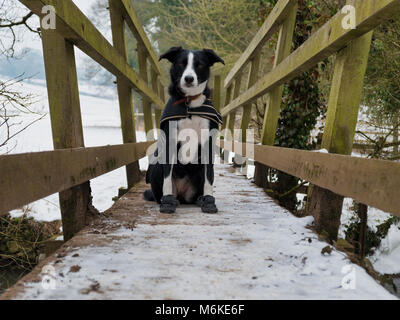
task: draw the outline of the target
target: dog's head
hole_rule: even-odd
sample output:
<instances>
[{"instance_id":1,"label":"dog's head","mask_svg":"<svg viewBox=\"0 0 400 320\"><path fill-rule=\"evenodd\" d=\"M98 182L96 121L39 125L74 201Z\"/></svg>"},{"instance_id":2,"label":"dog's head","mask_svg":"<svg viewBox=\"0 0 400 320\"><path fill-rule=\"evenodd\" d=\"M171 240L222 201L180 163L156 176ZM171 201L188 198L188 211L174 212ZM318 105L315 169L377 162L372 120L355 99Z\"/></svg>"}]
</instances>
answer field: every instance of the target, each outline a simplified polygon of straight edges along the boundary
<instances>
[{"instance_id":1,"label":"dog's head","mask_svg":"<svg viewBox=\"0 0 400 320\"><path fill-rule=\"evenodd\" d=\"M170 72L171 76L172 86L179 89L183 93L188 96L194 96L202 93L206 89L210 74L210 69L215 63L220 62L224 64L224 62L212 49L206 49L195 51L185 50L180 47L172 47L165 53L161 55L159 60L166 59L172 63Z\"/></svg>"}]
</instances>

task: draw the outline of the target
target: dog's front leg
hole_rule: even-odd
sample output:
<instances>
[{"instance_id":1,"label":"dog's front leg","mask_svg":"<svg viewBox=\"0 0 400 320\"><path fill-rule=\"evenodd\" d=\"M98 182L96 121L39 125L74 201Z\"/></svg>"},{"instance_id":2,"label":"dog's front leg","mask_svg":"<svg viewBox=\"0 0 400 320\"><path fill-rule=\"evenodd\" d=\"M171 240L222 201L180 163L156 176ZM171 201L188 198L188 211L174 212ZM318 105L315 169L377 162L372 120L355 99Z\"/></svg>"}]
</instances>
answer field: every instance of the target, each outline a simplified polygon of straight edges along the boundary
<instances>
[{"instance_id":1,"label":"dog's front leg","mask_svg":"<svg viewBox=\"0 0 400 320\"><path fill-rule=\"evenodd\" d=\"M173 168L177 158L177 149L176 151L177 143L177 125L175 121L170 123L167 138L165 151L167 155L165 164L163 164L163 174L164 172L163 181L163 195L161 199L160 210L161 213L174 213L179 203L175 198L173 190Z\"/></svg>"},{"instance_id":2,"label":"dog's front leg","mask_svg":"<svg viewBox=\"0 0 400 320\"><path fill-rule=\"evenodd\" d=\"M174 213L179 203L178 202L175 198L174 194L173 193L173 185L172 176L173 168L173 164L164 164L163 166L164 172L163 191L163 195L161 199L160 210L161 213Z\"/></svg>"},{"instance_id":3,"label":"dog's front leg","mask_svg":"<svg viewBox=\"0 0 400 320\"><path fill-rule=\"evenodd\" d=\"M214 172L214 165L212 163L204 165L204 172L205 176L204 183L204 193L202 197L200 197L199 202L200 207L201 205L202 212L207 213L217 213L218 211L213 194Z\"/></svg>"}]
</instances>

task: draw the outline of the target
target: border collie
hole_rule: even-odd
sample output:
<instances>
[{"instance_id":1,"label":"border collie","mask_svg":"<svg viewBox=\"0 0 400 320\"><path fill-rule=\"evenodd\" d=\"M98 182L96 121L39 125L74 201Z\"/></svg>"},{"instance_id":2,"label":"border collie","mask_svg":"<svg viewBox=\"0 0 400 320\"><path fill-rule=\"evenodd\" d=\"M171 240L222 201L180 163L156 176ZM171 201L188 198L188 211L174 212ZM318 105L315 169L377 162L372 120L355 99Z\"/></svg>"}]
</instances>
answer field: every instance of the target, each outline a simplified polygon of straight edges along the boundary
<instances>
[{"instance_id":1,"label":"border collie","mask_svg":"<svg viewBox=\"0 0 400 320\"><path fill-rule=\"evenodd\" d=\"M206 213L214 213L218 212L213 194L215 142L219 126L222 122L221 114L213 107L208 86L210 74L210 67L218 62L225 63L214 51L207 49L196 51L185 50L180 47L172 47L165 53L161 55L159 60L166 59L173 64L170 69L171 83L169 90L170 98L163 112L160 123L160 135L156 151L150 160L150 164L146 176L146 182L151 184L151 190L144 191L144 198L149 201L157 201L160 205L160 213L174 213L179 203L196 204Z\"/></svg>"}]
</instances>

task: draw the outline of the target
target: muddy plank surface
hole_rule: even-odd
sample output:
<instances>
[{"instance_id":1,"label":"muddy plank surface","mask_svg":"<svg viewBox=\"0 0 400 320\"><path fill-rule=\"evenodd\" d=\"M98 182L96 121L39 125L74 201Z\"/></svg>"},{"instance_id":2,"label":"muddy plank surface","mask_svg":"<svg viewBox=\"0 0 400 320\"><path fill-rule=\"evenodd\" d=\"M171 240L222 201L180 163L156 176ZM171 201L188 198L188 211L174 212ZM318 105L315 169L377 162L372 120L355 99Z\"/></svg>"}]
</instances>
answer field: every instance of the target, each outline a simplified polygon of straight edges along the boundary
<instances>
[{"instance_id":1,"label":"muddy plank surface","mask_svg":"<svg viewBox=\"0 0 400 320\"><path fill-rule=\"evenodd\" d=\"M306 226L312 223L312 217L296 218L279 206L260 189L225 165L217 165L216 170L215 194L220 213L212 215L203 214L197 206L180 206L175 215L159 214L157 204L144 201L141 195L147 186L142 182L123 197L99 219L61 247L55 254L44 261L31 273L2 295L0 299L396 299L359 267L350 263L343 253L333 250L331 254L322 255L321 250L326 246Z\"/></svg>"}]
</instances>

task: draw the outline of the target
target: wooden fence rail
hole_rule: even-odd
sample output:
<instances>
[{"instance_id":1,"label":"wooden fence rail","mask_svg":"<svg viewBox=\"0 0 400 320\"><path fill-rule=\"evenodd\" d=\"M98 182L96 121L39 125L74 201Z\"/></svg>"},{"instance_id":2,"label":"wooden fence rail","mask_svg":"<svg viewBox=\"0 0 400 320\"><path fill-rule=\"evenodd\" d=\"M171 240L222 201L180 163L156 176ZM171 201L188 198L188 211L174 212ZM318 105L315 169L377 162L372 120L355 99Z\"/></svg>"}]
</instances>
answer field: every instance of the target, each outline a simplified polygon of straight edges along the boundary
<instances>
[{"instance_id":1,"label":"wooden fence rail","mask_svg":"<svg viewBox=\"0 0 400 320\"><path fill-rule=\"evenodd\" d=\"M53 151L29 153L0 156L0 215L4 215L10 210L17 208L55 193L71 188L145 157L147 148L155 142L143 142L139 143L130 143L118 145L85 148L65 149L61 149Z\"/></svg>"},{"instance_id":2,"label":"wooden fence rail","mask_svg":"<svg viewBox=\"0 0 400 320\"><path fill-rule=\"evenodd\" d=\"M357 201L394 214L400 217L400 163L385 160L369 159L358 157L301 150L284 148L262 145L254 145L236 142L227 141L221 143L221 147L244 156L252 158L265 165L279 170L302 179L336 193L337 194L355 199Z\"/></svg>"},{"instance_id":3,"label":"wooden fence rail","mask_svg":"<svg viewBox=\"0 0 400 320\"><path fill-rule=\"evenodd\" d=\"M149 42L129 0L109 0L109 6L113 40L112 46L71 0L19 0L42 19L42 7L49 5L54 7L56 16L56 30L42 28L43 47L53 140L55 151L14 155L0 156L0 215L56 192L60 192L60 206L63 223L64 239L68 240L87 223L87 217L91 204L90 180L125 165L129 189L140 179L138 160L146 155L146 149L154 142L137 143L133 105L132 90L137 91L142 97L145 113L145 118L148 123L153 123L153 113L151 109L155 107L155 114L158 118L164 105L164 82L156 55ZM123 145L108 146L92 148L84 148L84 144L74 46L76 46L117 77ZM125 24L136 38L140 57L140 73L136 72L128 63ZM152 86L149 82L148 63L150 63ZM147 131L153 127L148 124Z\"/></svg>"},{"instance_id":4,"label":"wooden fence rail","mask_svg":"<svg viewBox=\"0 0 400 320\"><path fill-rule=\"evenodd\" d=\"M256 145L254 158L256 166L255 181L258 185L265 187L267 183L267 166L280 170L315 184L309 187L308 208L310 214L314 215L317 231L326 230L332 239L336 239L342 210L343 196L351 197L365 204L399 215L400 198L394 189L399 189L400 164L383 161L346 157L329 154L308 153L304 151L267 147L274 144L278 119L282 102L282 85L316 65L324 59L336 54L332 84L322 145L330 153L349 155L352 149L360 103L363 80L365 74L373 29L386 21L399 15L400 11L400 0L350 0L347 2L355 8L355 29L347 29L343 27L343 21L346 15L340 11L318 30L302 45L290 54L292 39L296 18L297 0L279 0L267 19L229 73L224 82L226 93L225 104L221 111L224 121L224 128L233 129L238 108L243 108L243 116L240 129L243 133L248 127L248 115L252 105L259 97L268 94L261 139L262 146ZM279 35L273 69L253 83L240 95L236 90L232 99L232 91L236 84L243 76L244 67L259 55L264 45L279 30ZM226 156L228 150L247 156L231 148L231 133L226 136L222 147Z\"/></svg>"}]
</instances>

